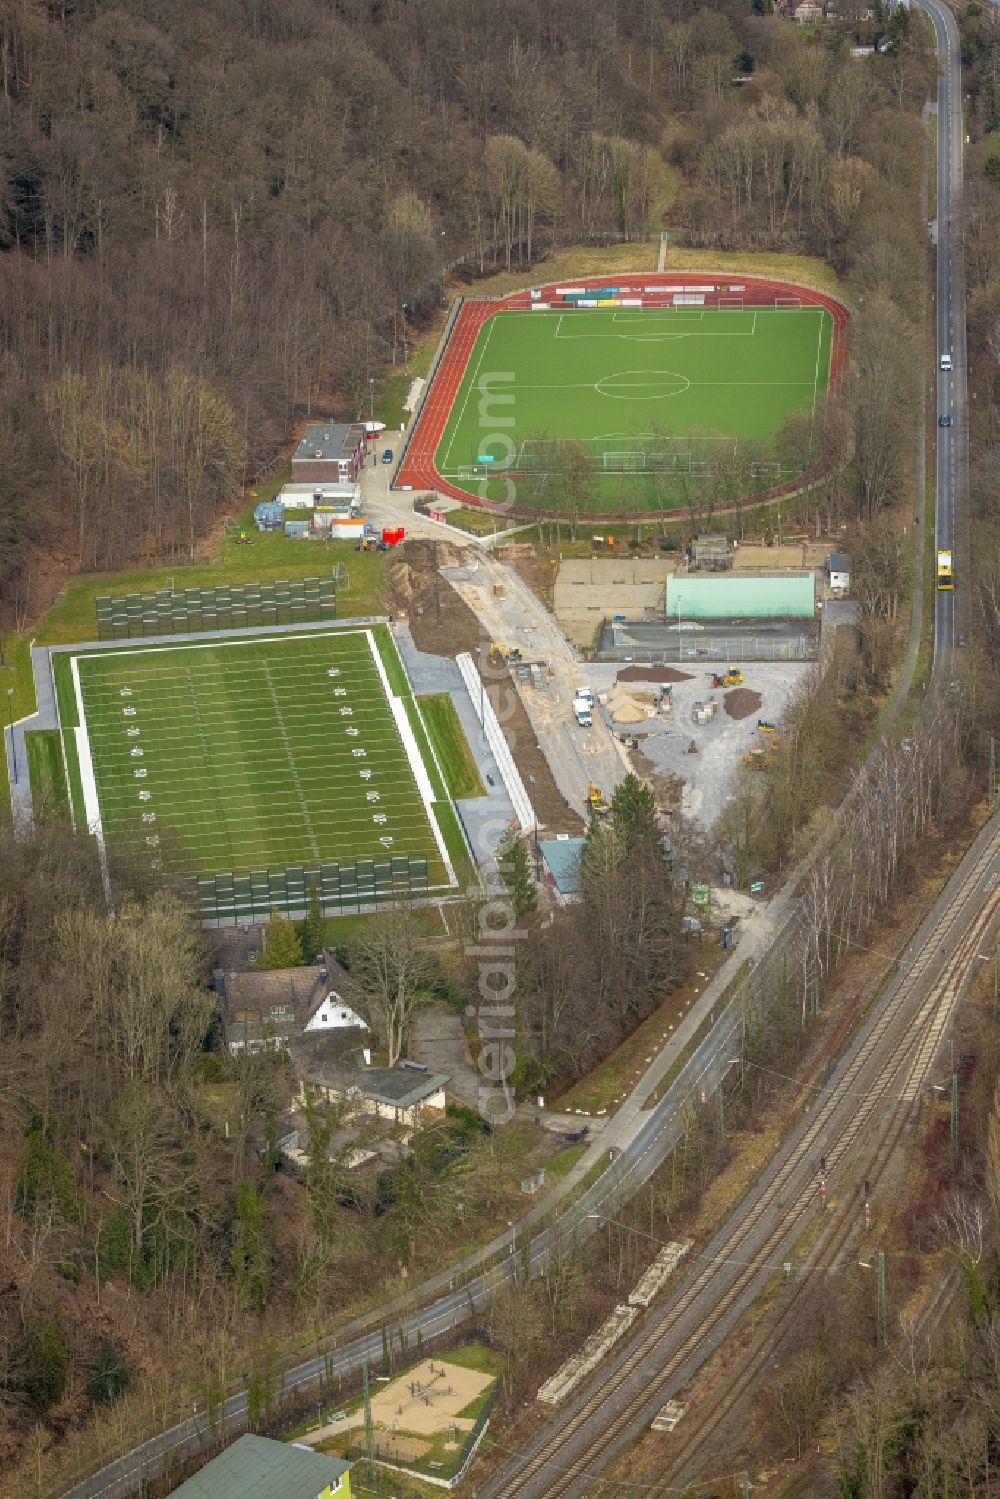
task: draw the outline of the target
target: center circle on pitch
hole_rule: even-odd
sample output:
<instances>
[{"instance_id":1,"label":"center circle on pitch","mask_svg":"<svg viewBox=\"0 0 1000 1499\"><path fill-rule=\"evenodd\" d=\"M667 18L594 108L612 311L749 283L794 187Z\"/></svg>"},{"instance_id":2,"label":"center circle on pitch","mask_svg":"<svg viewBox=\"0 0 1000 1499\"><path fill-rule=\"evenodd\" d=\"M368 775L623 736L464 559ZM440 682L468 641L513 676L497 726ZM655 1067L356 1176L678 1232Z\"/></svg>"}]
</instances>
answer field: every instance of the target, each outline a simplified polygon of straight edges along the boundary
<instances>
[{"instance_id":1,"label":"center circle on pitch","mask_svg":"<svg viewBox=\"0 0 1000 1499\"><path fill-rule=\"evenodd\" d=\"M689 388L691 382L682 375L668 371L647 371L621 371L604 377L595 383L595 390L600 394L609 398L621 400L662 400L681 394Z\"/></svg>"}]
</instances>

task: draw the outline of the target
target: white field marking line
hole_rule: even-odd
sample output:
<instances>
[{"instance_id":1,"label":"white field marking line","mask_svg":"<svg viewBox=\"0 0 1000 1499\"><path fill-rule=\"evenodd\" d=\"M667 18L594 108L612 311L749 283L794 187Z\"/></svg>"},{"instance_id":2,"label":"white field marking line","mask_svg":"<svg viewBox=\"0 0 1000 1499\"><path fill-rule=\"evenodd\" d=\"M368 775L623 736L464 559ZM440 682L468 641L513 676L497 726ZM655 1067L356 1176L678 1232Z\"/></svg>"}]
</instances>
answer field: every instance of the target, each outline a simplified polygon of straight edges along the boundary
<instances>
[{"instance_id":1,"label":"white field marking line","mask_svg":"<svg viewBox=\"0 0 1000 1499\"><path fill-rule=\"evenodd\" d=\"M393 755L342 757L334 764L318 756L312 756L302 763L302 768L314 773L319 794L324 797L329 790L361 779L357 772L365 768L380 772L396 773L408 765L404 751ZM193 796L190 781L190 752L185 759L158 760L158 770L171 776L179 799L193 805L197 805L197 797ZM280 773L286 762L281 759L254 760L249 767L250 775ZM115 762L115 770L127 763L127 757L119 754ZM231 767L231 758L217 760L226 772ZM282 786L274 786L271 794L280 797ZM99 787L104 772L99 769L95 778ZM356 773L352 776L347 773L353 768ZM380 789L376 783L368 789Z\"/></svg>"},{"instance_id":2,"label":"white field marking line","mask_svg":"<svg viewBox=\"0 0 1000 1499\"><path fill-rule=\"evenodd\" d=\"M102 875L102 881L107 899L110 900L110 881L101 812L89 742L77 660L74 656L70 662L71 674L76 702L79 724L74 730L84 807L88 829L96 838Z\"/></svg>"},{"instance_id":3,"label":"white field marking line","mask_svg":"<svg viewBox=\"0 0 1000 1499\"><path fill-rule=\"evenodd\" d=\"M353 756L348 747L324 746L321 741L312 741L298 756L301 766L314 768L318 773L328 770L345 772L353 767L359 770L366 767L357 764L363 758L371 769L392 769L407 762L405 754L397 744L393 753L389 747L367 748L365 757ZM191 757L191 735L183 741L166 747L159 743L151 746L158 758L159 768L173 772L190 793ZM285 763L284 758L267 752L242 761L250 774L273 771L279 772ZM237 743L234 739L230 745L218 745L220 753L212 757L219 763L228 766L232 763ZM145 757L127 755L119 745L114 756L107 754L106 759L120 765L128 759ZM150 744L140 742L137 746L149 753ZM99 764L96 777L99 784L104 768ZM160 759L161 751L166 754L166 759ZM324 773L324 783L331 779Z\"/></svg>"},{"instance_id":4,"label":"white field marking line","mask_svg":"<svg viewBox=\"0 0 1000 1499\"><path fill-rule=\"evenodd\" d=\"M177 667L161 662L138 663L133 661L126 664L114 675L109 671L92 674L94 685L93 691L100 695L113 696L119 694L121 682L134 680L136 671L140 669L144 682L167 680L176 675ZM373 681L371 670L357 671L359 665L367 667L367 659L354 658L339 665L343 658L337 657L341 677L323 679L323 689L350 682ZM327 654L315 653L302 655L297 671L290 674L290 681L299 676L310 679L315 670L329 661ZM193 645L178 648L179 653L185 653L185 669L195 677L212 675L220 669L217 663L210 664L198 659L186 660L186 651L199 648ZM259 662L252 660L246 662L234 661L225 665L226 676L239 682L241 672L248 676L259 669ZM273 637L268 637L268 643L273 643Z\"/></svg>"},{"instance_id":5,"label":"white field marking line","mask_svg":"<svg viewBox=\"0 0 1000 1499\"><path fill-rule=\"evenodd\" d=\"M359 811L389 810L397 814L402 822L416 826L422 823L422 815L416 795L406 798L382 791L378 803L359 802ZM216 801L158 797L153 810L165 817L168 811L183 811L189 814L187 820L220 804ZM289 811L298 810L288 796L277 799L273 810L259 815L246 813L247 825L256 824L262 828L276 822L279 826L287 825ZM364 818L357 814L351 817L332 809L315 816L321 826L346 827L355 824L364 825ZM132 804L127 798L109 799L104 804L105 815L129 810ZM242 808L242 798L236 796L223 800L222 806L233 806L239 813ZM363 790L372 783L361 783L360 789ZM350 790L355 791L359 789L356 782ZM405 763L400 765L400 770L407 770ZM317 793L323 789L317 784Z\"/></svg>"},{"instance_id":6,"label":"white field marking line","mask_svg":"<svg viewBox=\"0 0 1000 1499\"><path fill-rule=\"evenodd\" d=\"M405 703L392 692L373 634L367 631L369 645L401 738L406 749L411 769L426 810L428 821L451 885L457 885L458 881L433 809L435 798L428 774L405 710Z\"/></svg>"},{"instance_id":7,"label":"white field marking line","mask_svg":"<svg viewBox=\"0 0 1000 1499\"><path fill-rule=\"evenodd\" d=\"M317 719L331 722L356 715L340 713L344 706L369 714L374 719L389 718L384 704L370 698L346 697L335 699L331 696L304 698L297 696L284 702L286 720L307 729L309 725L317 726ZM214 726L224 735L227 724L236 724L231 737L237 738L269 720L256 704L242 703L240 716L236 719L227 711L225 702L219 703L211 692L211 684L203 681L192 681L192 688L199 696L204 721ZM177 713L175 704L163 704L158 712L147 720L168 737L185 720ZM96 701L88 696L89 707L103 716L101 731L106 733L108 724L116 724L115 699ZM260 684L243 680L232 684L227 677L225 685L238 691L259 691ZM139 691L160 693L164 684L150 684L143 680L135 679ZM176 685L177 678L172 678L169 686Z\"/></svg>"},{"instance_id":8,"label":"white field marking line","mask_svg":"<svg viewBox=\"0 0 1000 1499\"><path fill-rule=\"evenodd\" d=\"M348 715L339 712L341 706L356 706L348 702L335 705L315 704L317 712L299 716L286 712L285 719L290 726L303 729L302 740L306 742L320 734L324 728L328 731L350 717L364 716L369 707L368 703L358 705L360 710ZM216 732L221 742L242 743L246 734L274 722L268 715L247 715L240 719L238 727L232 728L233 720L220 709L214 716L210 710L203 713L203 722ZM150 716L145 722L150 731L159 734L166 743L176 742L184 739L183 726L189 721L175 713L168 717ZM388 728L391 717L383 703L370 705L372 710L365 719L366 724L375 724ZM95 745L116 740L113 730L106 724L93 726L92 738ZM324 706L328 711L322 713L317 710Z\"/></svg>"},{"instance_id":9,"label":"white field marking line","mask_svg":"<svg viewBox=\"0 0 1000 1499\"><path fill-rule=\"evenodd\" d=\"M83 708L79 688L79 672L76 664L78 660L108 660L120 658L127 660L142 655L181 651L186 652L199 649L211 649L220 646L238 645L251 646L289 640L318 640L327 641L338 638L342 639L349 636L363 637L367 640L370 652L374 656L375 664L387 696L391 698L380 660L371 630L361 629L349 631L344 630L324 632L311 631L306 634L293 636L285 634L276 636L272 635L258 637L248 640L244 638L237 641L220 641L181 643L173 643L162 646L148 646L111 652L99 652L81 653L79 657L71 657L71 668L78 697L78 712L84 720ZM428 816L431 830L437 841L450 876L452 885L456 882L435 818ZM412 758L408 752L408 746L404 743L403 748L405 757L404 761L412 771L413 767ZM91 768L91 776L93 780L93 766L89 759L89 745L88 747L88 762ZM305 820L308 824L308 815L302 806ZM417 761L424 769L417 750ZM403 829L400 829L400 837L404 836ZM158 798L157 805L161 807L162 803ZM308 834L313 837L311 827ZM422 798L427 809L426 799ZM390 709L394 705L390 700ZM273 719L269 719L268 723L273 723ZM395 725L398 731L398 720ZM98 805L98 821L100 816ZM394 720L397 715L393 712ZM94 785L96 795L96 781Z\"/></svg>"},{"instance_id":10,"label":"white field marking line","mask_svg":"<svg viewBox=\"0 0 1000 1499\"><path fill-rule=\"evenodd\" d=\"M469 399L478 382L480 370L491 340L495 324L495 317L491 317L488 321L487 336L480 353L475 369L470 380L458 419L453 429L452 436L443 460L445 464L450 463L452 449L457 436L462 426Z\"/></svg>"},{"instance_id":11,"label":"white field marking line","mask_svg":"<svg viewBox=\"0 0 1000 1499\"><path fill-rule=\"evenodd\" d=\"M304 810L299 799L302 792L275 787L270 795L268 813L247 812L242 788L234 788L231 795L221 792L210 799L193 797L179 789L172 793L158 793L155 808L166 820L175 809L183 808L185 823L203 811L222 810L232 805L238 820L266 829L272 822L287 826L289 810L296 810L318 827L368 827L364 817L345 816L343 810ZM394 795L392 791L381 790L378 809L393 814L394 826L402 832L405 827L426 828L424 816L416 811L416 788L410 783L411 796ZM335 785L317 778L310 789L319 797L327 798L330 792L380 789L376 783L359 782L355 777L341 777ZM102 799L105 813L109 817L122 810L132 810L131 798L127 794L110 792ZM405 756L401 753L390 770L406 774L410 768ZM365 802L365 811L372 811L376 805ZM204 843L207 835L200 833L199 842Z\"/></svg>"},{"instance_id":12,"label":"white field marking line","mask_svg":"<svg viewBox=\"0 0 1000 1499\"><path fill-rule=\"evenodd\" d=\"M313 663L310 671L285 673L285 681L289 689L294 689L296 697L305 696L312 701L336 696L336 688L344 687L358 691L374 684L374 677L370 672L363 676L342 674L330 680L324 673L322 686L310 680L316 671L323 670L327 661L319 660ZM137 665L109 684L94 678L94 685L87 684L90 700L113 702L121 696L121 685L131 685L138 682L143 686L158 686L176 680L180 665L163 670L152 670L147 667ZM254 680L254 673L259 671L259 661L230 666L228 662L222 667L227 681L237 685ZM212 683L220 670L218 662L210 668L183 661L183 670L199 685L206 680Z\"/></svg>"},{"instance_id":13,"label":"white field marking line","mask_svg":"<svg viewBox=\"0 0 1000 1499\"><path fill-rule=\"evenodd\" d=\"M210 798L209 806L214 822L221 821L225 845L231 849L228 821L224 809L223 800L219 795L219 782L213 758L209 752L209 734L200 717L197 695L189 673L185 671L184 676L192 711L192 739L200 744L201 756L205 775L215 794ZM156 799L156 811L160 810L160 797L158 792ZM158 763L156 767L157 771L162 771L162 763ZM105 809L109 810L106 798Z\"/></svg>"},{"instance_id":14,"label":"white field marking line","mask_svg":"<svg viewBox=\"0 0 1000 1499\"><path fill-rule=\"evenodd\" d=\"M264 645L274 645L286 642L328 640L361 636L370 632L366 627L354 629L331 629L327 631L311 631L302 635L282 634L263 634L254 637L235 639L214 639L206 641L178 642L162 645L142 645L126 649L112 649L77 653L72 656L72 660L115 660L144 655L154 655L172 652L182 652L236 648L250 649Z\"/></svg>"}]
</instances>

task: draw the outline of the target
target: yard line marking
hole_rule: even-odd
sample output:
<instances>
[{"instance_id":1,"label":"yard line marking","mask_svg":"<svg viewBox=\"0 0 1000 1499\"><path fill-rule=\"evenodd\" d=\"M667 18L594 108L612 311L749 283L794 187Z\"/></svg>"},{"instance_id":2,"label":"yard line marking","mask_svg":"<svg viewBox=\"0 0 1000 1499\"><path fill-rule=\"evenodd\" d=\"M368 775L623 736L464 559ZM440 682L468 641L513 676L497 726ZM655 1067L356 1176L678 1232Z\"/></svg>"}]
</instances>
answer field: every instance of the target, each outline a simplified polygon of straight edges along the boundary
<instances>
[{"instance_id":1,"label":"yard line marking","mask_svg":"<svg viewBox=\"0 0 1000 1499\"><path fill-rule=\"evenodd\" d=\"M157 788L158 827L175 829L183 847L167 854L166 862L197 878L257 872L281 864L338 863L403 854L426 854L437 842L448 883L442 884L432 867L428 888L455 888L436 811L418 787L411 754L398 725L373 628L300 633L295 641L314 641L293 664L280 648L290 635L259 635L234 641L171 641L155 646L140 643L70 657L80 683L79 715L94 728L94 778L105 830L134 822L134 787L129 775L131 743L121 739L121 682L141 680L142 727L166 786ZM341 744L336 732L350 726L341 709L349 705L375 736L362 763L353 755L357 736ZM374 772L381 795L379 813L389 820L375 827L367 800L358 806L358 767ZM217 692L221 662L204 656L226 646L225 692ZM276 780L262 805L250 794L255 780ZM339 667L336 685L327 677L331 658ZM167 706L150 712L158 692ZM227 699L234 705L230 716L219 708ZM391 833L391 852L378 840ZM249 648L244 658L233 651L235 645ZM254 647L268 646L264 661ZM415 736L413 751L423 766ZM268 711L254 711L258 699Z\"/></svg>"}]
</instances>

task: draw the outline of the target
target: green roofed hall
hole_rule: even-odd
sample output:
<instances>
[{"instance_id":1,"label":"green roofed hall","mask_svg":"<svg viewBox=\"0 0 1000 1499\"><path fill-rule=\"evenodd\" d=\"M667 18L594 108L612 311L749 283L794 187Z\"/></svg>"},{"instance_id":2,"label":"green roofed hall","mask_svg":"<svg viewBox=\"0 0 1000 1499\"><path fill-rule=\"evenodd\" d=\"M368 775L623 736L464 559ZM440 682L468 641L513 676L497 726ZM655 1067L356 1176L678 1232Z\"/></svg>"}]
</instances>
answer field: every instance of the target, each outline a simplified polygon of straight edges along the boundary
<instances>
[{"instance_id":1,"label":"green roofed hall","mask_svg":"<svg viewBox=\"0 0 1000 1499\"><path fill-rule=\"evenodd\" d=\"M350 1499L349 1463L294 1445L247 1433L174 1491L174 1499L335 1499Z\"/></svg>"},{"instance_id":2,"label":"green roofed hall","mask_svg":"<svg viewBox=\"0 0 1000 1499\"><path fill-rule=\"evenodd\" d=\"M794 618L812 620L815 610L815 574L811 571L799 573L767 576L741 576L733 573L723 577L697 577L673 574L668 578L666 592L666 615L669 620Z\"/></svg>"}]
</instances>

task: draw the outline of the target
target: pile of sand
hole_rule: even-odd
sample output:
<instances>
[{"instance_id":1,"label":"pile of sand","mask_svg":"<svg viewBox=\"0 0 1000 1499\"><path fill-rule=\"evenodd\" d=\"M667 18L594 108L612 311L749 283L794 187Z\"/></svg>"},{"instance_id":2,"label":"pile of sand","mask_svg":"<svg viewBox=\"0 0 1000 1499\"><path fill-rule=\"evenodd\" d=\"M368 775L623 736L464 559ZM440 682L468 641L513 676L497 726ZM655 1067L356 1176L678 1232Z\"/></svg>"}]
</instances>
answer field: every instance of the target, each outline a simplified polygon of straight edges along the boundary
<instances>
[{"instance_id":1,"label":"pile of sand","mask_svg":"<svg viewBox=\"0 0 1000 1499\"><path fill-rule=\"evenodd\" d=\"M635 724L643 721L650 716L653 710L652 698L645 694L627 692L625 689L616 686L608 695L608 705L614 724Z\"/></svg>"},{"instance_id":2,"label":"pile of sand","mask_svg":"<svg viewBox=\"0 0 1000 1499\"><path fill-rule=\"evenodd\" d=\"M732 718L739 721L760 710L762 699L759 693L745 687L740 687L726 693L723 700L726 713Z\"/></svg>"}]
</instances>

